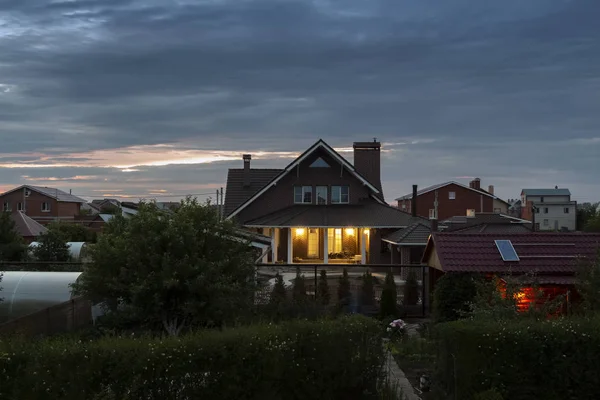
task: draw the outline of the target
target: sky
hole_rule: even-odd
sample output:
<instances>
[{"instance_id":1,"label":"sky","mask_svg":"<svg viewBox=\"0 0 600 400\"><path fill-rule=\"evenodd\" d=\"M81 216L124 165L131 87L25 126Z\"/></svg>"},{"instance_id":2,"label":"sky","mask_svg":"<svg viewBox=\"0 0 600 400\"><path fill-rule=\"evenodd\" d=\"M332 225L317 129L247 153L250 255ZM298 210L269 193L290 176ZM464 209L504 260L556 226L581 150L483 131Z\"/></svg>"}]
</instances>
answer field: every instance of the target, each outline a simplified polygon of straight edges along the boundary
<instances>
[{"instance_id":1,"label":"sky","mask_svg":"<svg viewBox=\"0 0 600 400\"><path fill-rule=\"evenodd\" d=\"M568 187L576 201L600 201L600 32L598 0L368 0L4 0L0 2L0 192L25 184L57 187L88 199L107 197L175 200L190 193L204 199L225 185L227 168L241 168L243 152L253 154L252 167L282 168L320 137L352 161L351 142L378 139L383 143L382 181L387 201L411 192L412 183L423 187L453 179L466 184L473 177L481 178L483 188L494 184L497 196L517 199L522 188Z\"/></svg>"}]
</instances>

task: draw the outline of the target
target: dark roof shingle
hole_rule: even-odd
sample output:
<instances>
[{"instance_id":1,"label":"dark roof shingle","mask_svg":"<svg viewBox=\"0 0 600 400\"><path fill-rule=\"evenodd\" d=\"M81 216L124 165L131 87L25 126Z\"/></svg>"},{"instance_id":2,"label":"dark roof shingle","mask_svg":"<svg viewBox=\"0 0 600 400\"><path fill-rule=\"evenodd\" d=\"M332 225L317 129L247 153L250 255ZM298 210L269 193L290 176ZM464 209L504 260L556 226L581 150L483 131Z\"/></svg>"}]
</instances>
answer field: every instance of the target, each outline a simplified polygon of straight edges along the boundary
<instances>
[{"instance_id":1,"label":"dark roof shingle","mask_svg":"<svg viewBox=\"0 0 600 400\"><path fill-rule=\"evenodd\" d=\"M47 232L47 228L20 211L16 211L11 213L11 218L15 224L15 229L21 237L37 237L42 234Z\"/></svg>"},{"instance_id":2,"label":"dark roof shingle","mask_svg":"<svg viewBox=\"0 0 600 400\"><path fill-rule=\"evenodd\" d=\"M434 248L439 258L442 270L446 272L482 272L523 274L533 272L544 274L573 274L576 269L579 257L592 258L596 256L600 242L600 234L592 233L535 233L500 233L496 234L488 233L479 234L463 233L434 233L430 239L424 255L424 261ZM494 240L510 240L521 260L510 262L503 261Z\"/></svg>"},{"instance_id":3,"label":"dark roof shingle","mask_svg":"<svg viewBox=\"0 0 600 400\"><path fill-rule=\"evenodd\" d=\"M405 244L426 244L431 233L431 227L421 222L416 222L406 228L397 231L392 233L384 238L383 240L391 243L400 245Z\"/></svg>"},{"instance_id":4,"label":"dark roof shingle","mask_svg":"<svg viewBox=\"0 0 600 400\"><path fill-rule=\"evenodd\" d=\"M250 187L244 187L244 169L229 169L228 172L225 196L224 213L225 217L263 188L283 171L282 169L250 169Z\"/></svg>"}]
</instances>

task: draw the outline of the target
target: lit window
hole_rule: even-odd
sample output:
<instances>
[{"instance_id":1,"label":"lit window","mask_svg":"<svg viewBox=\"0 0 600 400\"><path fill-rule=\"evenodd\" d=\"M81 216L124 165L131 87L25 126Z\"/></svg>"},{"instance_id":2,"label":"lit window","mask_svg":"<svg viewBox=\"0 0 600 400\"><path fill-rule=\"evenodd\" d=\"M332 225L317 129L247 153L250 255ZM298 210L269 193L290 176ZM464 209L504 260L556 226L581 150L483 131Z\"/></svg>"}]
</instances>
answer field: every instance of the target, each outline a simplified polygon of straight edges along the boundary
<instances>
[{"instance_id":1,"label":"lit window","mask_svg":"<svg viewBox=\"0 0 600 400\"><path fill-rule=\"evenodd\" d=\"M342 229L340 228L333 229L332 227L327 230L328 240L328 254L337 253L342 253Z\"/></svg>"},{"instance_id":2,"label":"lit window","mask_svg":"<svg viewBox=\"0 0 600 400\"><path fill-rule=\"evenodd\" d=\"M50 203L46 202L43 202L41 206L41 211L44 212L49 212L51 208L50 207Z\"/></svg>"},{"instance_id":3,"label":"lit window","mask_svg":"<svg viewBox=\"0 0 600 400\"><path fill-rule=\"evenodd\" d=\"M303 204L307 203L310 204L312 203L312 186L297 186L295 187L294 188L294 203L299 204Z\"/></svg>"},{"instance_id":4,"label":"lit window","mask_svg":"<svg viewBox=\"0 0 600 400\"><path fill-rule=\"evenodd\" d=\"M331 203L334 204L348 204L349 202L349 187L347 186L332 186L331 191Z\"/></svg>"},{"instance_id":5,"label":"lit window","mask_svg":"<svg viewBox=\"0 0 600 400\"><path fill-rule=\"evenodd\" d=\"M8 202L4 202L3 207L3 211L10 211L10 203Z\"/></svg>"},{"instance_id":6,"label":"lit window","mask_svg":"<svg viewBox=\"0 0 600 400\"><path fill-rule=\"evenodd\" d=\"M475 217L475 209L467 209L467 214L466 212L467 217Z\"/></svg>"},{"instance_id":7,"label":"lit window","mask_svg":"<svg viewBox=\"0 0 600 400\"><path fill-rule=\"evenodd\" d=\"M453 192L449 192L449 199L454 200L456 197L456 193L452 191Z\"/></svg>"},{"instance_id":8,"label":"lit window","mask_svg":"<svg viewBox=\"0 0 600 400\"><path fill-rule=\"evenodd\" d=\"M316 194L317 204L327 204L327 199L328 187L326 186L317 186L316 189Z\"/></svg>"}]
</instances>

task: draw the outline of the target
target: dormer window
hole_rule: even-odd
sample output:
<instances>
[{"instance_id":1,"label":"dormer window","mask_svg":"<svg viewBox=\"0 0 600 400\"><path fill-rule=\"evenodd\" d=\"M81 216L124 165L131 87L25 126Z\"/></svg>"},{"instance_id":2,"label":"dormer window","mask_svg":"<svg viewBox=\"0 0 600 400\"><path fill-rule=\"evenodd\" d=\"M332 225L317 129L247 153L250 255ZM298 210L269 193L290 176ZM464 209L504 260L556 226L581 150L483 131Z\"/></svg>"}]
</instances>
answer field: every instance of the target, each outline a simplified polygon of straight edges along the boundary
<instances>
[{"instance_id":1,"label":"dormer window","mask_svg":"<svg viewBox=\"0 0 600 400\"><path fill-rule=\"evenodd\" d=\"M334 204L348 204L349 202L349 186L332 186L331 189L331 203Z\"/></svg>"},{"instance_id":2,"label":"dormer window","mask_svg":"<svg viewBox=\"0 0 600 400\"><path fill-rule=\"evenodd\" d=\"M298 186L294 187L294 203L297 204L312 204L312 186Z\"/></svg>"}]
</instances>

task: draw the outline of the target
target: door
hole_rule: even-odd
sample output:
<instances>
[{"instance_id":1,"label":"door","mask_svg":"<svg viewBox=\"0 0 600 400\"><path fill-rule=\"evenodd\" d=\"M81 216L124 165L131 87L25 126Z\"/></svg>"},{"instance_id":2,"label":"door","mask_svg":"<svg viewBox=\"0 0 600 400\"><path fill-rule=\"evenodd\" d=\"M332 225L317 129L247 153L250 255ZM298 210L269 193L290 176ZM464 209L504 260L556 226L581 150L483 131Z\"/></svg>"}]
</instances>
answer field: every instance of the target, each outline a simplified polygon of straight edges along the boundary
<instances>
[{"instance_id":1,"label":"door","mask_svg":"<svg viewBox=\"0 0 600 400\"><path fill-rule=\"evenodd\" d=\"M319 233L318 229L314 228L312 228L308 230L308 252L307 257L310 258L318 258L319 256Z\"/></svg>"}]
</instances>

